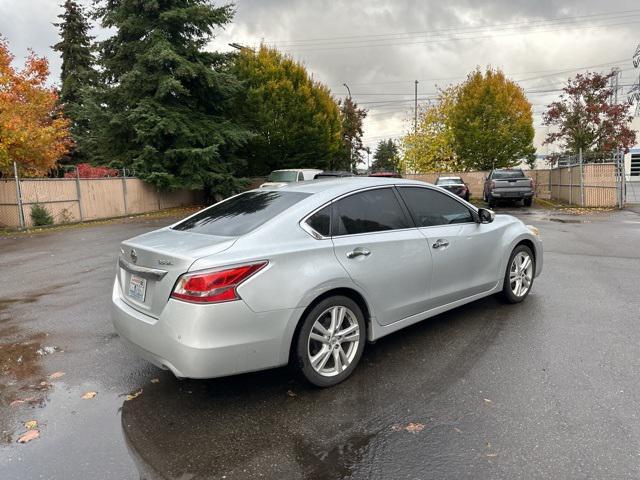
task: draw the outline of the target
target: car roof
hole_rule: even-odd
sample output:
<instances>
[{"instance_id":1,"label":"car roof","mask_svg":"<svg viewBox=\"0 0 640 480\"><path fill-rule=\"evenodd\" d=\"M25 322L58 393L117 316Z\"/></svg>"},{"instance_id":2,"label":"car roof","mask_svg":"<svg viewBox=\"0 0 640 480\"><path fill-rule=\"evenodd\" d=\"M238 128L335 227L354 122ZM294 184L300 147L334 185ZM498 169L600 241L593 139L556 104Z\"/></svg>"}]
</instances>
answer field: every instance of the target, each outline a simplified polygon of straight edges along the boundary
<instances>
[{"instance_id":1,"label":"car roof","mask_svg":"<svg viewBox=\"0 0 640 480\"><path fill-rule=\"evenodd\" d=\"M264 187L259 190L290 191L314 194L319 193L326 193L335 196L359 189L379 186L400 185L427 185L427 183L415 180L402 179L398 178L374 177L359 177L336 177L335 178L321 181L309 181L290 183L279 188Z\"/></svg>"},{"instance_id":2,"label":"car roof","mask_svg":"<svg viewBox=\"0 0 640 480\"><path fill-rule=\"evenodd\" d=\"M439 176L438 179L461 179L461 176Z\"/></svg>"}]
</instances>

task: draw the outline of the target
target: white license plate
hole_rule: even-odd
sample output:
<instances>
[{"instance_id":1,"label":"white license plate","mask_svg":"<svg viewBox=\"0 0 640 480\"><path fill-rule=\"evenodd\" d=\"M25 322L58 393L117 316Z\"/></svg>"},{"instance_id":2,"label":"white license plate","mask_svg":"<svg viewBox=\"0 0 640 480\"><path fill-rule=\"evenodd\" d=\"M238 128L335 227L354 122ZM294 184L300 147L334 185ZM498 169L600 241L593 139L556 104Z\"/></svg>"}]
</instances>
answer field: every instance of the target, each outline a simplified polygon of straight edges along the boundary
<instances>
[{"instance_id":1,"label":"white license plate","mask_svg":"<svg viewBox=\"0 0 640 480\"><path fill-rule=\"evenodd\" d=\"M133 299L140 302L144 302L145 298L147 280L141 277L135 275L131 275L128 292L128 296Z\"/></svg>"}]
</instances>

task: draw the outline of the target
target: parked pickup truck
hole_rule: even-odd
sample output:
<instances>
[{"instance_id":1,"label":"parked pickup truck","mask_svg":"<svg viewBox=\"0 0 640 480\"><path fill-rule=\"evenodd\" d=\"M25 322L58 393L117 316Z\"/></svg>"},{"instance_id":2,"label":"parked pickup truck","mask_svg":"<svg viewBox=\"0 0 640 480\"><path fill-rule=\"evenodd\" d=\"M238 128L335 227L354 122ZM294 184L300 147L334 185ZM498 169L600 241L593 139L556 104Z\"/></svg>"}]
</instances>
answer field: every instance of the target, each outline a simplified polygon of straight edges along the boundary
<instances>
[{"instance_id":1,"label":"parked pickup truck","mask_svg":"<svg viewBox=\"0 0 640 480\"><path fill-rule=\"evenodd\" d=\"M522 169L493 169L485 180L483 195L490 208L496 205L498 201L509 201L514 202L522 200L525 206L531 206L534 194L534 189L533 180L525 175Z\"/></svg>"}]
</instances>

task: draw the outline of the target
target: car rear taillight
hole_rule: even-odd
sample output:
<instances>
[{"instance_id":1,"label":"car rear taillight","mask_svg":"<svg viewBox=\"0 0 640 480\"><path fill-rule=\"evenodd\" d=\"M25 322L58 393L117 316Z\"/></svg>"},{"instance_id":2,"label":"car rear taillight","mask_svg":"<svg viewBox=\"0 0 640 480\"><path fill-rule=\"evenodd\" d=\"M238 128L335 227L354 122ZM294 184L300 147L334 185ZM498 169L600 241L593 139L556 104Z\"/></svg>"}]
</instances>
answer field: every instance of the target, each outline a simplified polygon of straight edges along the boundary
<instances>
[{"instance_id":1,"label":"car rear taillight","mask_svg":"<svg viewBox=\"0 0 640 480\"><path fill-rule=\"evenodd\" d=\"M266 266L268 262L264 261L255 263L228 268L182 275L178 280L171 295L172 298L198 303L215 303L232 301L240 299L237 291L237 287L251 276Z\"/></svg>"},{"instance_id":2,"label":"car rear taillight","mask_svg":"<svg viewBox=\"0 0 640 480\"><path fill-rule=\"evenodd\" d=\"M496 183L495 181L491 181L491 189L495 189L496 187Z\"/></svg>"}]
</instances>

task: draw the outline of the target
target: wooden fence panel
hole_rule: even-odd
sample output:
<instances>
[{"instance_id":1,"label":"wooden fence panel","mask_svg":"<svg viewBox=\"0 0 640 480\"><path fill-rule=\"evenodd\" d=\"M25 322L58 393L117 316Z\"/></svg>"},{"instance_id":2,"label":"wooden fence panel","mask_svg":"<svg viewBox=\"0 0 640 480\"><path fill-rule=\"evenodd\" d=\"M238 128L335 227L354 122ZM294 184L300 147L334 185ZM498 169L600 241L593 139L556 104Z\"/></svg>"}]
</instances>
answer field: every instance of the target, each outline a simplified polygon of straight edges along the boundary
<instances>
[{"instance_id":1,"label":"wooden fence panel","mask_svg":"<svg viewBox=\"0 0 640 480\"><path fill-rule=\"evenodd\" d=\"M126 214L125 210L122 180L121 178L101 178L99 179L82 179L79 181L80 189L80 197L83 215L83 220L89 220L121 216Z\"/></svg>"},{"instance_id":2,"label":"wooden fence panel","mask_svg":"<svg viewBox=\"0 0 640 480\"><path fill-rule=\"evenodd\" d=\"M173 207L191 205L202 200L199 192L184 190L169 192L160 192L138 178L116 178L84 179L25 179L20 181L25 221L28 227L32 226L30 215L31 207L37 203L42 204L51 214L55 223L59 223L117 217L129 214L145 213ZM20 227L15 180L10 180L0 180L0 227Z\"/></svg>"}]
</instances>

